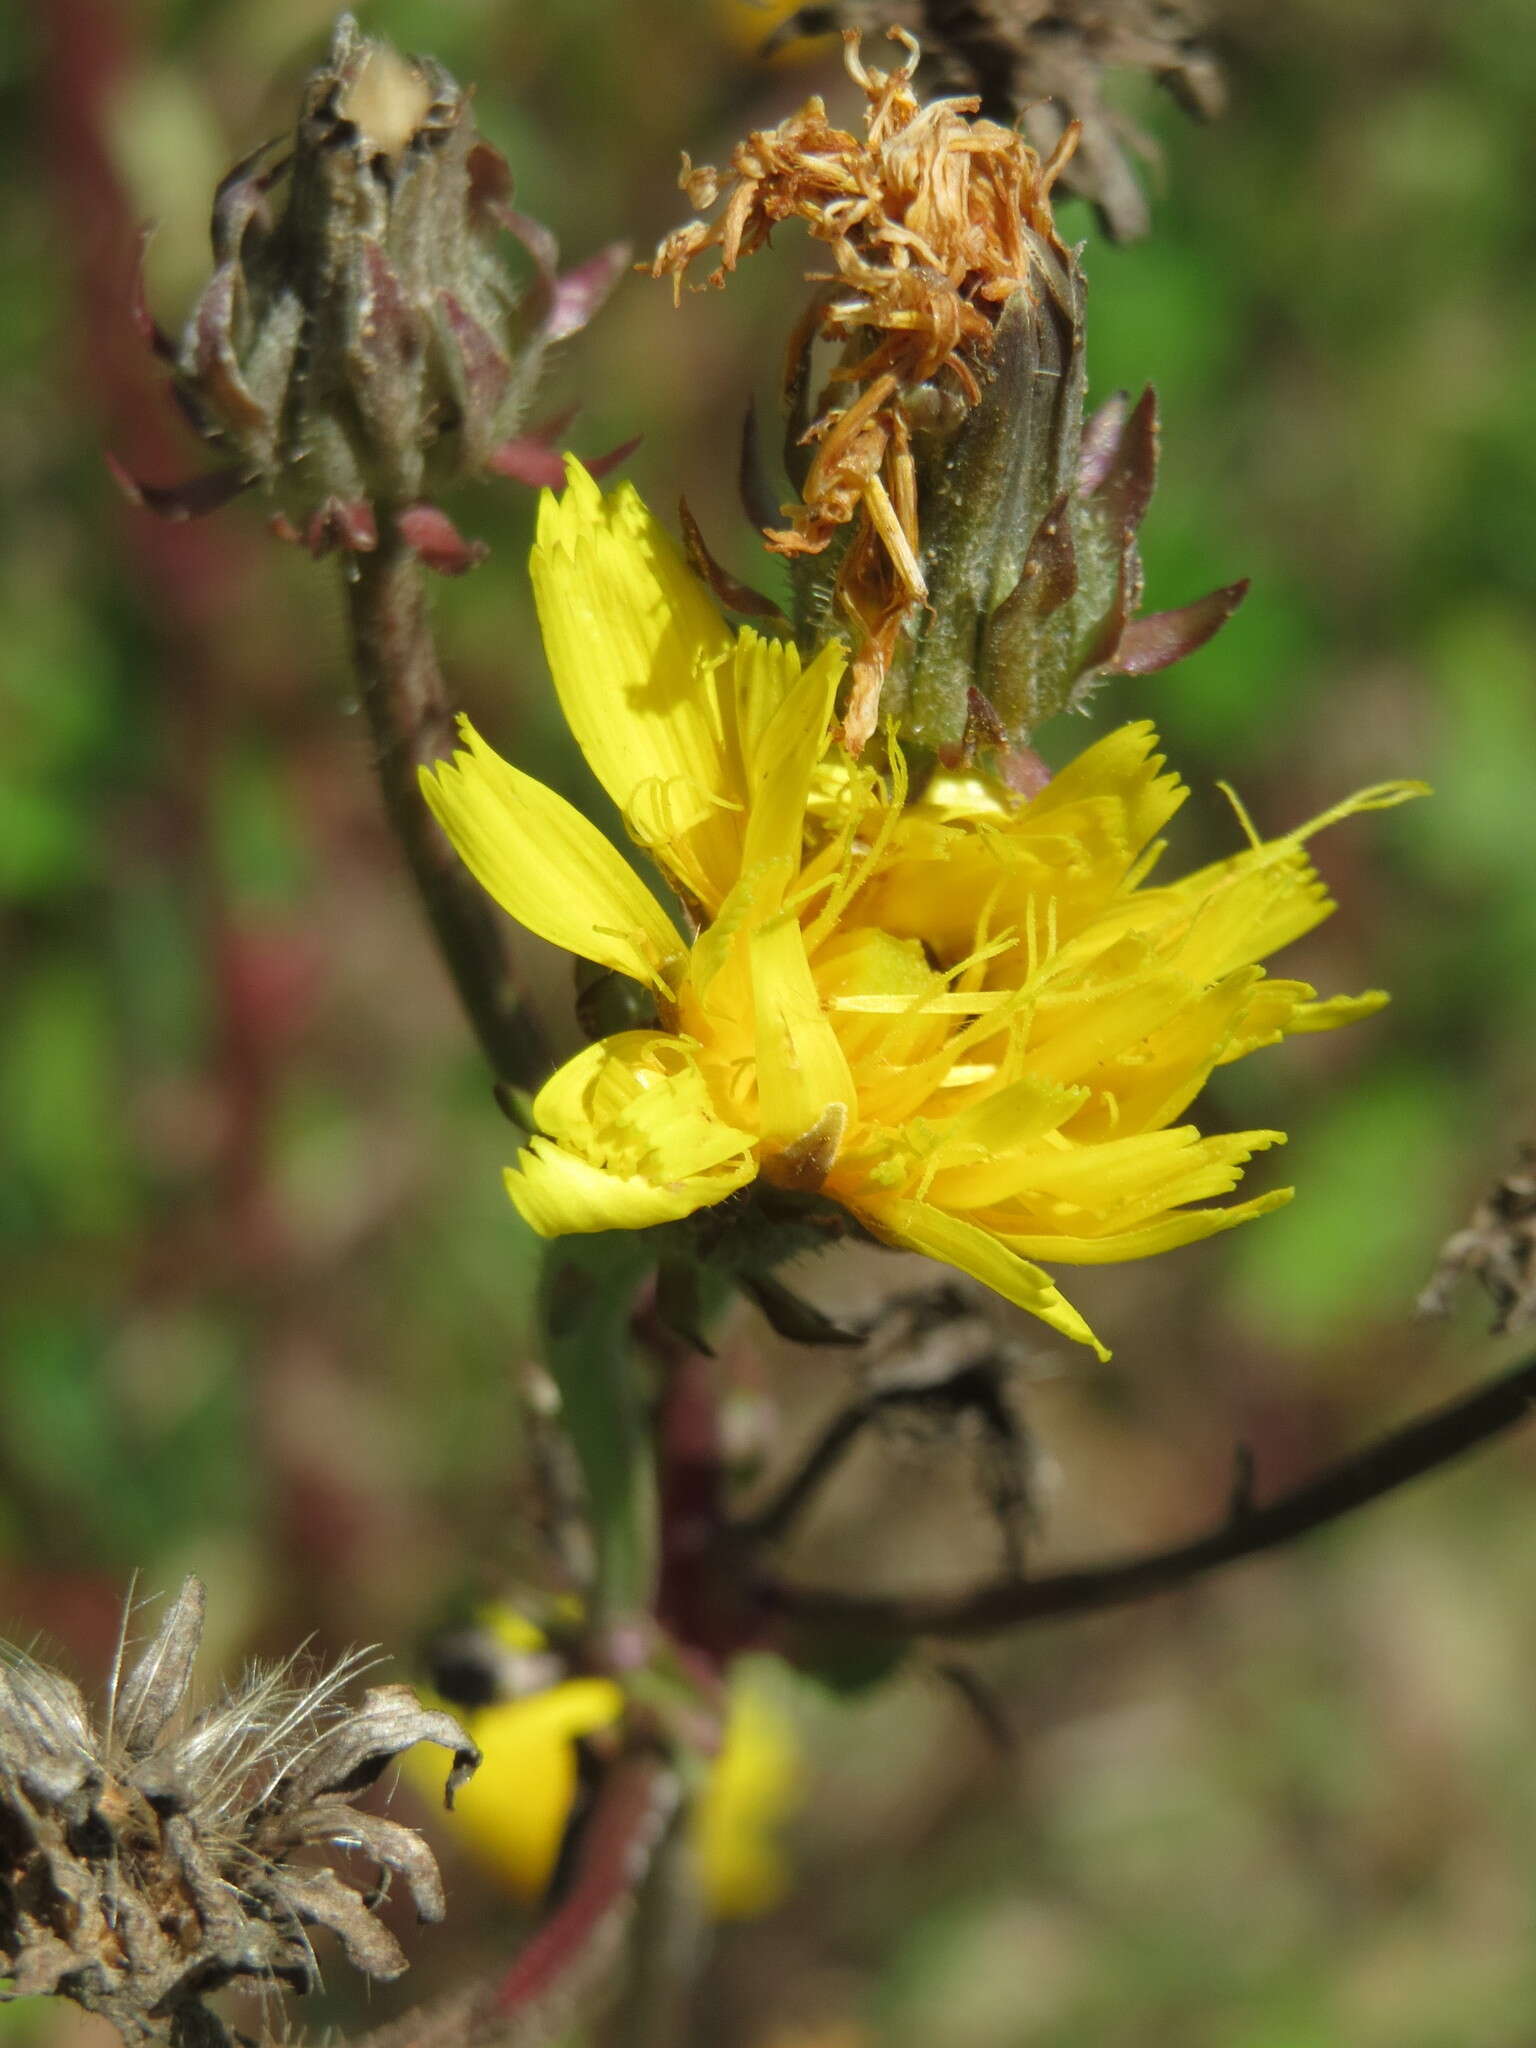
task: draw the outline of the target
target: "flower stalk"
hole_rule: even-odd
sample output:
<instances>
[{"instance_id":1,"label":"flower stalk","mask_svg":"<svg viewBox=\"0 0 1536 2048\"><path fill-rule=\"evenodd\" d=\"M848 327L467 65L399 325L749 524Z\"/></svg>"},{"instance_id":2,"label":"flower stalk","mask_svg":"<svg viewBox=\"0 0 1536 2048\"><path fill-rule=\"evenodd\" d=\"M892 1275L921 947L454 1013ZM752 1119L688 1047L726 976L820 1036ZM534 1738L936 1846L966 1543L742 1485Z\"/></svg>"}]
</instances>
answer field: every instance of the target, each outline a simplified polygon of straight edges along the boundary
<instances>
[{"instance_id":1,"label":"flower stalk","mask_svg":"<svg viewBox=\"0 0 1536 2048\"><path fill-rule=\"evenodd\" d=\"M143 335L171 373L178 406L226 465L180 485L150 485L113 466L135 502L169 519L194 518L255 487L270 500L275 534L342 563L353 658L386 806L451 975L498 1082L516 1093L536 1087L550 1066L541 1033L521 994L497 917L466 883L419 799L415 771L445 752L451 717L429 626L426 572L460 575L484 558L484 544L464 538L440 500L458 484L485 476L548 483L560 467L541 431L524 419L549 348L585 325L625 266L627 251L617 244L563 273L551 232L513 208L509 166L474 126L472 99L432 58L406 58L340 16L325 60L307 79L293 133L251 152L221 182L212 211L213 271L177 342L162 332L143 303L134 308ZM520 286L506 269L500 247L508 235L521 245L534 274Z\"/></svg>"},{"instance_id":2,"label":"flower stalk","mask_svg":"<svg viewBox=\"0 0 1536 2048\"><path fill-rule=\"evenodd\" d=\"M352 558L344 584L353 660L384 801L448 971L488 1062L502 1085L522 1093L539 1087L551 1064L542 1029L523 996L496 912L463 867L422 801L418 773L450 751L454 722L430 627L427 573L418 554L397 532L385 531L375 549Z\"/></svg>"}]
</instances>

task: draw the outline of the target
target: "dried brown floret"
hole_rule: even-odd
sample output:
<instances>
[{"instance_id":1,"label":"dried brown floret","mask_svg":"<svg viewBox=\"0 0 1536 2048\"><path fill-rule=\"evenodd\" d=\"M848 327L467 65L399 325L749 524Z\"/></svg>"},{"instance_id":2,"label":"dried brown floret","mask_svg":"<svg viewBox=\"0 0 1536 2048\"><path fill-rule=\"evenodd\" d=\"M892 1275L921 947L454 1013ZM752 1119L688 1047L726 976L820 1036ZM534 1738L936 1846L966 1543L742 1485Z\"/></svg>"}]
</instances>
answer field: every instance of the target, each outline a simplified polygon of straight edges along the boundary
<instances>
[{"instance_id":1,"label":"dried brown floret","mask_svg":"<svg viewBox=\"0 0 1536 2048\"><path fill-rule=\"evenodd\" d=\"M111 2020L125 2039L220 2044L228 2037L205 1999L231 1982L302 1991L317 1979L309 1928L334 1932L351 1962L370 1976L392 1978L407 1966L398 1942L374 1914L385 1889L297 1857L315 1849L361 1852L379 1872L402 1876L423 1921L443 1917L443 1891L431 1853L411 1828L352 1805L394 1757L423 1740L453 1751L448 1797L476 1765L479 1754L451 1716L423 1708L406 1686L372 1687L354 1707L341 1694L368 1660L353 1656L312 1682L299 1682L294 1662L255 1670L200 1713L188 1708L191 1672L203 1629L205 1598L201 1581L189 1576L150 1643L126 1671L121 1653L98 1721L72 1682L24 1654L0 1657L0 1965L13 1979L5 1998L53 1992Z\"/></svg>"},{"instance_id":2,"label":"dried brown floret","mask_svg":"<svg viewBox=\"0 0 1536 2048\"><path fill-rule=\"evenodd\" d=\"M797 37L850 27L881 28L894 22L910 29L922 41L923 61L916 83L921 97L974 92L986 117L1007 122L1020 120L1030 141L1043 152L1052 149L1068 121L1081 125L1081 143L1063 178L1064 187L1094 203L1107 231L1118 240L1135 239L1148 228L1148 208L1131 159L1156 160L1156 146L1115 109L1104 91L1107 74L1137 70L1156 78L1190 114L1209 119L1221 113L1226 98L1219 66L1201 31L1208 9L1196 0L825 0L798 8L766 39L765 50L776 49Z\"/></svg>"},{"instance_id":3,"label":"dried brown floret","mask_svg":"<svg viewBox=\"0 0 1536 2048\"><path fill-rule=\"evenodd\" d=\"M742 499L756 528L790 567L795 631L805 654L842 632L853 642L840 736L855 754L886 724L905 746L952 764L988 750L1005 776L1032 772L1022 752L1040 722L1083 704L1100 676L1149 674L1201 646L1233 611L1247 587L1236 583L1173 611L1138 617L1143 582L1136 537L1156 469L1156 408L1149 390L1133 408L1122 394L1086 419L1082 276L1051 221L1051 193L1073 147L1070 127L1044 160L1014 131L978 114L975 96L920 104L913 38L895 29L908 60L890 75L863 65L855 32L844 37L848 68L865 95L865 136L832 127L818 99L773 130L749 136L724 172L687 166L683 183L698 205L719 204L714 221L694 220L662 242L653 268L675 284L706 251L718 251L716 285L783 220L800 219L833 257L787 351L785 465L798 496L777 519L753 430L743 443ZM839 353L813 399L816 341L832 341ZM737 609L699 540L693 558L727 607Z\"/></svg>"},{"instance_id":4,"label":"dried brown floret","mask_svg":"<svg viewBox=\"0 0 1536 2048\"><path fill-rule=\"evenodd\" d=\"M863 64L856 30L845 33L847 69L866 97L864 137L831 126L819 97L772 131L752 133L733 153L727 173L685 163L681 185L701 211L724 201L715 221L695 220L667 237L656 252L653 275L670 275L678 292L687 269L708 249L720 251L709 282L717 285L784 220L799 219L830 251L835 269L811 274L824 288L790 374L800 376L814 332L842 346L826 398L852 387L847 403L825 402L799 438L815 450L799 477L800 501L784 507L788 524L764 534L770 548L789 557L817 554L846 538L836 591L840 608L855 630L852 691L844 714L844 741L857 752L875 729L881 685L902 626L925 598L909 416L912 394L921 387L963 409L978 401L1001 310L1016 294L1036 289L1046 257L1070 263L1051 220L1050 189L1077 139L1072 129L1044 162L1014 129L974 117L979 102L967 97L921 106L912 84L920 52L909 34L893 31L908 53L905 63L889 74Z\"/></svg>"}]
</instances>

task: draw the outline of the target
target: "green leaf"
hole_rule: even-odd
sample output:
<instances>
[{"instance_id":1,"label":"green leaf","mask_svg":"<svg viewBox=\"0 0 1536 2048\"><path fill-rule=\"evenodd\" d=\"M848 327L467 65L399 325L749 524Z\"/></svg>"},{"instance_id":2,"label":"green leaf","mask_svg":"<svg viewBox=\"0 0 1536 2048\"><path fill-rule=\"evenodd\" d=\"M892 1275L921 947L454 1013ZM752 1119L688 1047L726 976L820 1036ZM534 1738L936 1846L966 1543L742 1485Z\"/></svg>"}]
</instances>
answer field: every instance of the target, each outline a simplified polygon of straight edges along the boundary
<instances>
[{"instance_id":1,"label":"green leaf","mask_svg":"<svg viewBox=\"0 0 1536 2048\"><path fill-rule=\"evenodd\" d=\"M586 1482L597 1560L593 1609L605 1621L642 1615L651 1605L657 1556L657 1499L646 1399L629 1326L636 1293L654 1264L655 1252L636 1232L612 1232L555 1240L546 1255L539 1294L546 1363L561 1396L563 1419Z\"/></svg>"}]
</instances>

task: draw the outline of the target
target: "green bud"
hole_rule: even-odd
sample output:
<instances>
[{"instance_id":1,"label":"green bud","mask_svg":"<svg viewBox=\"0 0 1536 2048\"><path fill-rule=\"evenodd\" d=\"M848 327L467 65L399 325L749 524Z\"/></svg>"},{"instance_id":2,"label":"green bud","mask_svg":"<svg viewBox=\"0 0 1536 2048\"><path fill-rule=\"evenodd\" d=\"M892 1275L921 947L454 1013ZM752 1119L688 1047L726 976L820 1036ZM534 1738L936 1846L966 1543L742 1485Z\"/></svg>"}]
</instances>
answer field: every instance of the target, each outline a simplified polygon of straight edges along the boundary
<instances>
[{"instance_id":1,"label":"green bud","mask_svg":"<svg viewBox=\"0 0 1536 2048\"><path fill-rule=\"evenodd\" d=\"M435 567L463 568L475 557L433 500L463 478L492 472L529 477L531 443L518 435L547 346L583 325L623 267L625 251L613 248L562 278L549 231L511 210L512 178L503 157L477 134L469 97L434 59L403 57L341 16L325 63L307 79L296 129L286 144L269 143L233 168L216 193L212 227L215 268L175 348L150 328L158 350L172 361L184 409L235 467L176 493L137 488L152 508L182 516L257 481L278 500L278 529L319 552L375 546L381 518L391 518ZM502 235L510 231L533 259L533 282L522 289L503 263Z\"/></svg>"}]
</instances>

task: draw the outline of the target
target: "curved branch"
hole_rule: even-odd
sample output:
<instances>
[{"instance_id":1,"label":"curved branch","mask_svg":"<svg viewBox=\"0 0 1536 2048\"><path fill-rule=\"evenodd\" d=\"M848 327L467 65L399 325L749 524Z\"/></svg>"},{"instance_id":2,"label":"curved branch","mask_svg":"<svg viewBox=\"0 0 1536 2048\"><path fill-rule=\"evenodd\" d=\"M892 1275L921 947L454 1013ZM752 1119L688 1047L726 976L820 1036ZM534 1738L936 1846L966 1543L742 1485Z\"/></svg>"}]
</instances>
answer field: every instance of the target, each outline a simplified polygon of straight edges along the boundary
<instances>
[{"instance_id":1,"label":"curved branch","mask_svg":"<svg viewBox=\"0 0 1536 2048\"><path fill-rule=\"evenodd\" d=\"M786 1620L886 1636L971 1636L1120 1605L1170 1591L1203 1574L1300 1538L1447 1464L1525 1421L1536 1406L1536 1357L1337 1462L1264 1506L1248 1506L1239 1491L1233 1510L1209 1532L1174 1546L1030 1579L1012 1578L957 1595L873 1598L765 1581L756 1590L769 1610Z\"/></svg>"}]
</instances>

